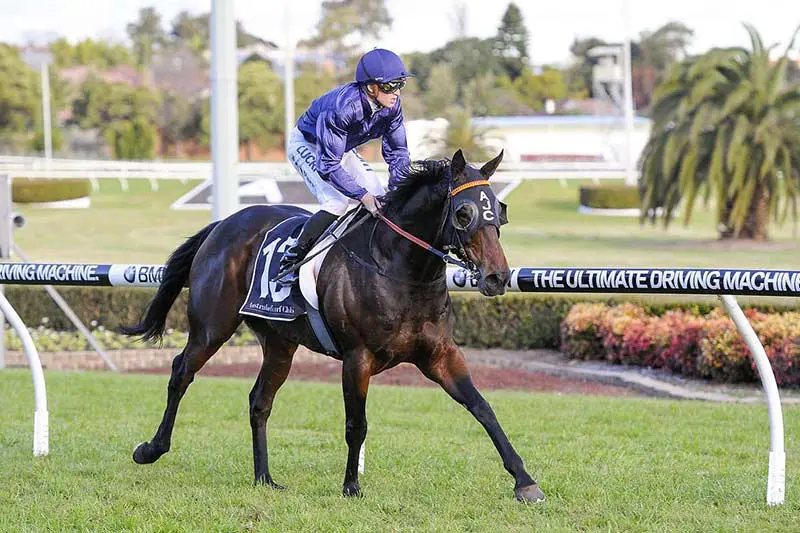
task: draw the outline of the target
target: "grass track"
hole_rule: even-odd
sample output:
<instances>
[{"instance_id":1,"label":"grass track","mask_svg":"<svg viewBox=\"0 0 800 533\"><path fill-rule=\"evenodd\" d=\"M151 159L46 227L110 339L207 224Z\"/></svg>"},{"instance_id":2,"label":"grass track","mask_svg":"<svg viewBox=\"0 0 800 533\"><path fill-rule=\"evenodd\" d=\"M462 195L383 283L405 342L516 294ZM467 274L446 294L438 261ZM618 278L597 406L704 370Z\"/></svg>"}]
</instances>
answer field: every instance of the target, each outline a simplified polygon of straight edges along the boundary
<instances>
[{"instance_id":1,"label":"grass track","mask_svg":"<svg viewBox=\"0 0 800 533\"><path fill-rule=\"evenodd\" d=\"M366 472L361 479L365 499L349 500L339 497L344 465L343 410L339 386L290 381L279 393L270 423L270 463L275 480L290 487L283 494L251 485L252 463L246 399L252 380L198 377L181 406L172 451L152 466L136 466L129 457L134 444L151 436L163 410L166 376L47 373L51 423L51 456L35 459L31 453L33 399L29 372L21 370L0 371L0 466L5 481L0 496L0 531L94 530L99 531L396 531L400 530L499 531L631 530L644 531L796 531L800 500L798 492L798 407L785 407L787 446L787 505L773 509L764 504L769 424L765 407L656 400L493 392L486 394L515 446L549 497L545 505L525 506L513 501L511 478L505 473L489 439L477 423L440 390L373 387L369 394Z\"/></svg>"}]
</instances>

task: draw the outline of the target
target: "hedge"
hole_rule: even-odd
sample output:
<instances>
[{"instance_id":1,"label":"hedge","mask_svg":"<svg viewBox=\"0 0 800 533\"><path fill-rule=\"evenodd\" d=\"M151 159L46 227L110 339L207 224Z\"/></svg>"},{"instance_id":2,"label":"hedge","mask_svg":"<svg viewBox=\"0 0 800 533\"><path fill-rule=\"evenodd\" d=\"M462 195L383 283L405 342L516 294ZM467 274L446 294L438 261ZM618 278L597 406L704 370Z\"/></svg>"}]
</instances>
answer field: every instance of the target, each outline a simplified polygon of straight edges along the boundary
<instances>
[{"instance_id":1,"label":"hedge","mask_svg":"<svg viewBox=\"0 0 800 533\"><path fill-rule=\"evenodd\" d=\"M50 179L42 178L13 178L12 183L12 201L16 203L30 203L64 201L89 196L91 188L89 179L79 178Z\"/></svg>"},{"instance_id":2,"label":"hedge","mask_svg":"<svg viewBox=\"0 0 800 533\"><path fill-rule=\"evenodd\" d=\"M460 345L481 348L529 349L542 348L558 349L561 344L560 326L574 304L585 302L595 302L610 306L631 300L638 305L649 315L662 315L672 310L680 309L694 315L706 315L718 307L714 300L696 301L681 299L671 300L664 297L632 296L519 294L511 294L495 298L460 294L452 296L452 304L455 320L454 338ZM112 287L58 287L59 292L85 324L95 323L116 332L120 326L136 323L155 293L155 289ZM54 330L74 330L73 326L42 288L31 286L8 286L5 293L27 325L36 326L45 323ZM187 291L183 291L168 316L167 327L179 331L188 331L188 321L186 315ZM787 306L762 305L757 308L764 312L789 309Z\"/></svg>"},{"instance_id":3,"label":"hedge","mask_svg":"<svg viewBox=\"0 0 800 533\"><path fill-rule=\"evenodd\" d=\"M580 187L579 192L580 205L593 208L602 209L628 209L640 207L640 197L638 188L634 186L630 186L615 184L600 184L596 185L589 185Z\"/></svg>"}]
</instances>

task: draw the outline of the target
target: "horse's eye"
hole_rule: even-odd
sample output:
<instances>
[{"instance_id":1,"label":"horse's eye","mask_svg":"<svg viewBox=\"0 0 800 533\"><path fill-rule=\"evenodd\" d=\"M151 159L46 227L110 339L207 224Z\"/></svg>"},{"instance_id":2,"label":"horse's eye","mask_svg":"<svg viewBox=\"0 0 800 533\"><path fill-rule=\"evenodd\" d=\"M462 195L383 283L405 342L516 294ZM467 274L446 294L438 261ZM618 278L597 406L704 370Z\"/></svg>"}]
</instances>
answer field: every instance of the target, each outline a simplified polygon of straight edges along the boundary
<instances>
[{"instance_id":1,"label":"horse's eye","mask_svg":"<svg viewBox=\"0 0 800 533\"><path fill-rule=\"evenodd\" d=\"M463 231L469 227L478 215L477 207L471 203L464 203L456 209L453 219L453 224L456 229Z\"/></svg>"}]
</instances>

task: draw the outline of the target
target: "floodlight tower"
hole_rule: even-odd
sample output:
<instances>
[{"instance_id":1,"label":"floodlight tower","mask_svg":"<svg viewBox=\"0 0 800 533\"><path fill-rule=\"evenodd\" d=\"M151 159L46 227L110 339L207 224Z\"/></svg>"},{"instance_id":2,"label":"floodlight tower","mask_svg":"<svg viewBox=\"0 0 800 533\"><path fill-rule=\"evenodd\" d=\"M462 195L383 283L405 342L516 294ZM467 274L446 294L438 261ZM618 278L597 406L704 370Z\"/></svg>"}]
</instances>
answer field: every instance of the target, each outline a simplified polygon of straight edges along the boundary
<instances>
[{"instance_id":1,"label":"floodlight tower","mask_svg":"<svg viewBox=\"0 0 800 533\"><path fill-rule=\"evenodd\" d=\"M210 23L211 45L211 141L212 163L212 220L219 220L224 218L238 210L238 168L239 148L238 125L236 30L234 11L234 0L212 0Z\"/></svg>"}]
</instances>

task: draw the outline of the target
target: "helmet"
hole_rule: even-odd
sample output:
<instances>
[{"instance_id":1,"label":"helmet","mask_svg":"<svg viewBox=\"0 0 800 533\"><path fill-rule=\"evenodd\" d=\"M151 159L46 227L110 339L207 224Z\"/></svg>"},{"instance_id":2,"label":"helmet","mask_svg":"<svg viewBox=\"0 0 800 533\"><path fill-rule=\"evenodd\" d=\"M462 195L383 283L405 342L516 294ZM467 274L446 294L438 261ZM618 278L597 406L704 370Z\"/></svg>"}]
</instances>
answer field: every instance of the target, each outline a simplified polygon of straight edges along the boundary
<instances>
[{"instance_id":1,"label":"helmet","mask_svg":"<svg viewBox=\"0 0 800 533\"><path fill-rule=\"evenodd\" d=\"M373 81L380 82L387 82L401 78L414 77L413 75L407 72L401 58L396 54L389 50L379 48L375 48L362 56L356 68L356 82L361 83L365 83Z\"/></svg>"}]
</instances>

